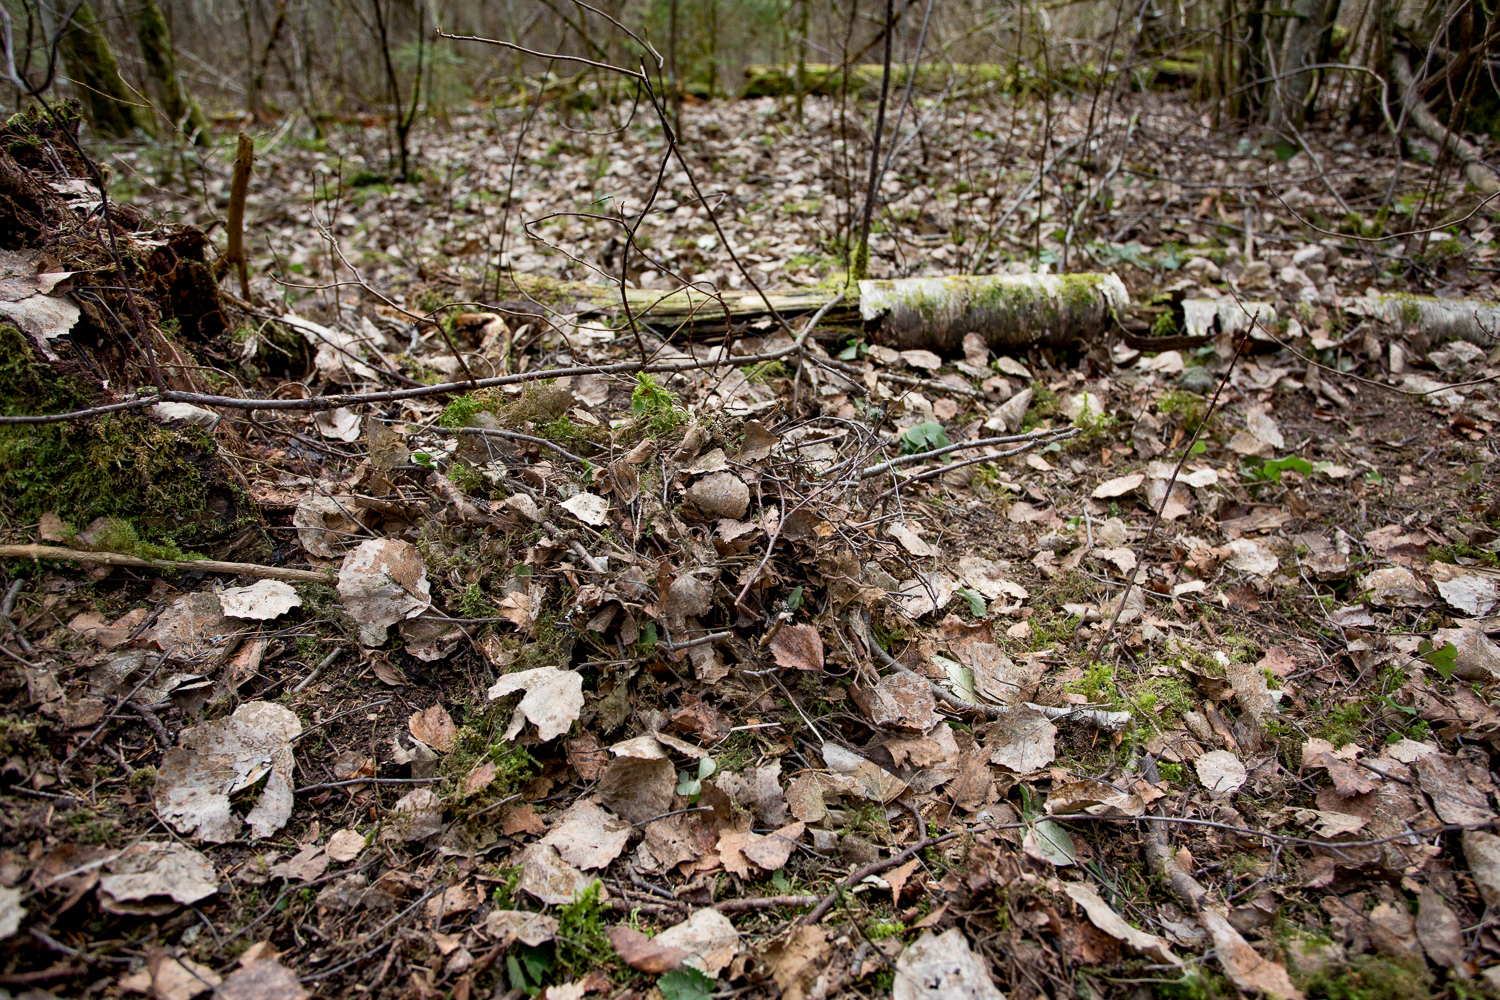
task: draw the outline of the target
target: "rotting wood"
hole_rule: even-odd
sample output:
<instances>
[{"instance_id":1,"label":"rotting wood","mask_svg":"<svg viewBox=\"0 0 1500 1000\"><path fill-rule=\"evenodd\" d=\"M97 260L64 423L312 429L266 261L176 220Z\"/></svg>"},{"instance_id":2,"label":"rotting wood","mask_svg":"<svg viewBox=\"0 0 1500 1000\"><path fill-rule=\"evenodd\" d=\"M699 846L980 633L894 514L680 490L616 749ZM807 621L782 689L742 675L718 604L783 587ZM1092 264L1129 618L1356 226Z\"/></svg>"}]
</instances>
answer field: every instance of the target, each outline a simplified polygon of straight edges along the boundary
<instances>
[{"instance_id":1,"label":"rotting wood","mask_svg":"<svg viewBox=\"0 0 1500 1000\"><path fill-rule=\"evenodd\" d=\"M150 559L114 552L77 550L64 547L35 544L0 545L0 558L65 560L73 562L148 568L181 572L205 572L253 576L270 579L333 584L337 582L337 575L332 571L318 571L211 560L168 560Z\"/></svg>"}]
</instances>

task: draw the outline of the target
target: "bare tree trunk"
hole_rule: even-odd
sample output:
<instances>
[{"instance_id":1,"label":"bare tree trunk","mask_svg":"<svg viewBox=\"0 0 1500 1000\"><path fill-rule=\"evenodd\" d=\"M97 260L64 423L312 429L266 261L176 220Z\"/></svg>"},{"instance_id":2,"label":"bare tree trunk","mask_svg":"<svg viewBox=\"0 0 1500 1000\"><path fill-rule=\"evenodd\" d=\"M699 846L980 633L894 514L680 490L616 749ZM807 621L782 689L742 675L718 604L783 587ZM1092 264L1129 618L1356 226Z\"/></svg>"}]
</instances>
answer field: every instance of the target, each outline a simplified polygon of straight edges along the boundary
<instances>
[{"instance_id":1,"label":"bare tree trunk","mask_svg":"<svg viewBox=\"0 0 1500 1000\"><path fill-rule=\"evenodd\" d=\"M60 48L73 82L78 91L90 124L100 134L113 137L125 137L142 124L137 108L120 74L119 65L100 27L89 0L82 0L65 30Z\"/></svg>"},{"instance_id":2,"label":"bare tree trunk","mask_svg":"<svg viewBox=\"0 0 1500 1000\"><path fill-rule=\"evenodd\" d=\"M138 0L135 16L135 29L147 70L160 87L163 109L175 127L187 134L196 145L207 146L212 142L209 127L199 107L181 80L167 24L156 0Z\"/></svg>"},{"instance_id":3,"label":"bare tree trunk","mask_svg":"<svg viewBox=\"0 0 1500 1000\"><path fill-rule=\"evenodd\" d=\"M1320 41L1329 27L1328 20L1331 10L1336 10L1336 0L1294 0L1291 8L1294 18L1287 29L1285 42L1275 78L1272 82L1268 103L1268 126L1272 131L1295 134L1300 131L1305 121L1307 97L1316 71L1306 68L1315 64Z\"/></svg>"}]
</instances>

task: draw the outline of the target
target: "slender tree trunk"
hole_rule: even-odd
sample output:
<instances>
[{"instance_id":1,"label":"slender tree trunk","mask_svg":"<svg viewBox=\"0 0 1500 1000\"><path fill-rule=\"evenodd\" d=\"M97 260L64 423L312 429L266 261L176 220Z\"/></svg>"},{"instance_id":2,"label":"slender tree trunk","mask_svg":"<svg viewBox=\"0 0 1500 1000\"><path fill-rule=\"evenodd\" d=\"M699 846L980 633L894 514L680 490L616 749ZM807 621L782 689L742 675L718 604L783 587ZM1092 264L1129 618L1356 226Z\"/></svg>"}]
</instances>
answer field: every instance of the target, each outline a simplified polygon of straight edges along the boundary
<instances>
[{"instance_id":1,"label":"slender tree trunk","mask_svg":"<svg viewBox=\"0 0 1500 1000\"><path fill-rule=\"evenodd\" d=\"M160 88L163 109L175 127L190 137L197 146L208 146L211 142L209 127L199 107L181 80L167 24L156 0L137 0L135 15L135 28L146 68Z\"/></svg>"},{"instance_id":2,"label":"slender tree trunk","mask_svg":"<svg viewBox=\"0 0 1500 1000\"><path fill-rule=\"evenodd\" d=\"M879 195L878 191L881 141L889 89L892 52L892 40L894 16L894 0L887 0L886 8L883 68L880 95L873 137L869 178L858 243L850 273L851 283L868 277L869 251L869 239L875 208Z\"/></svg>"},{"instance_id":3,"label":"slender tree trunk","mask_svg":"<svg viewBox=\"0 0 1500 1000\"><path fill-rule=\"evenodd\" d=\"M681 84L679 72L678 33L678 0L669 0L669 38L668 69L670 77L669 104L673 120L673 131L680 141L681 135Z\"/></svg>"},{"instance_id":4,"label":"slender tree trunk","mask_svg":"<svg viewBox=\"0 0 1500 1000\"><path fill-rule=\"evenodd\" d=\"M1268 126L1273 131L1286 133L1299 132L1305 122L1306 102L1315 73L1305 67L1315 64L1320 40L1328 27L1327 20L1332 4L1327 0L1294 0L1291 9L1294 16L1287 28L1285 42L1277 70L1277 79L1273 79L1268 102Z\"/></svg>"},{"instance_id":5,"label":"slender tree trunk","mask_svg":"<svg viewBox=\"0 0 1500 1000\"><path fill-rule=\"evenodd\" d=\"M806 91L806 70L807 38L809 26L809 0L799 0L799 7L795 93L795 119L800 126L804 121L804 102Z\"/></svg>"},{"instance_id":6,"label":"slender tree trunk","mask_svg":"<svg viewBox=\"0 0 1500 1000\"><path fill-rule=\"evenodd\" d=\"M73 82L83 103L90 124L100 134L113 137L125 137L142 124L141 117L120 74L119 65L101 29L90 2L83 0L75 12L63 35L60 48Z\"/></svg>"}]
</instances>

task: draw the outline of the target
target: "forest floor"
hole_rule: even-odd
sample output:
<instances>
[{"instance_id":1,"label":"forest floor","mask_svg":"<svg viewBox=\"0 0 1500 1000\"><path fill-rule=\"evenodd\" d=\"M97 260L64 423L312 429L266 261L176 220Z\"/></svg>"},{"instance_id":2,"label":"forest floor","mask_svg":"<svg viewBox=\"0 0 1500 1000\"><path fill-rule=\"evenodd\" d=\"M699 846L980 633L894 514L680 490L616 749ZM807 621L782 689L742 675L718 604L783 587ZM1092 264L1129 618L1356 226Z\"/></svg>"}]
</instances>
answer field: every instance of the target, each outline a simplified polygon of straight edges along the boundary
<instances>
[{"instance_id":1,"label":"forest floor","mask_svg":"<svg viewBox=\"0 0 1500 1000\"><path fill-rule=\"evenodd\" d=\"M1310 128L1297 156L1213 130L1184 97L1143 93L1113 108L983 102L902 125L871 249L873 276L1113 270L1133 303L1098 340L999 356L971 338L960 355L882 347L877 328L831 318L796 352L746 368L723 365L722 332L642 326L578 303L578 282L671 290L679 278L724 287L843 288L833 237L848 224L866 168L834 101L809 101L805 127L768 99L684 107L686 170L664 158L660 129L549 117L496 109L418 126L419 179L391 182L381 126L271 132L259 148L247 214L251 295L224 305L225 324L160 324L193 362L164 361L174 389L281 400L391 390L405 395L323 410L161 410L156 415L204 436L240 498L178 537L168 516L124 529L67 495L0 498L5 542L207 557L322 573L322 582L17 560L0 561L0 994L94 997L562 997L855 996L1468 998L1500 995L1500 820L1493 777L1500 686L1496 345L1437 337L1412 309L1381 313L1378 292L1493 299L1493 220L1431 164L1430 151L1353 130ZM228 145L199 167L154 146L99 149L142 261L180 224L213 231L229 193ZM1428 238L1362 239L1431 197L1457 221ZM31 168L84 217L98 201L63 161ZM792 349L790 333L767 318L736 331L736 356ZM1253 330L1197 329L1202 305L1265 304ZM955 443L1034 433L1020 454L963 450L870 470ZM618 221L561 214L641 211L658 174L663 183L627 257ZM677 372L525 376L639 361L643 350ZM61 257L88 322L106 284ZM523 377L472 393L419 394L470 375ZM25 413L11 365L3 413Z\"/></svg>"}]
</instances>

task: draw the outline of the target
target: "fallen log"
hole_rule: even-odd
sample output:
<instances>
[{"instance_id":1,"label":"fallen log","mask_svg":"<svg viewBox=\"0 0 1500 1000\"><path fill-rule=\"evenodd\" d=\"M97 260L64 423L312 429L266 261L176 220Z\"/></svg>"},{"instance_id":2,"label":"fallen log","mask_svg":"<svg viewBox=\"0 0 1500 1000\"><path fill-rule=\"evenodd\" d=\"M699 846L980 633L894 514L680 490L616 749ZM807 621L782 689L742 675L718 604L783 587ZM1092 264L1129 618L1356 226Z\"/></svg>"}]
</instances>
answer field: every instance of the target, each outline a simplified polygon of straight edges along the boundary
<instances>
[{"instance_id":1,"label":"fallen log","mask_svg":"<svg viewBox=\"0 0 1500 1000\"><path fill-rule=\"evenodd\" d=\"M933 278L877 279L860 281L857 298L840 304L824 318L830 325L863 319L877 342L899 349L920 349L961 354L964 336L977 332L994 350L1021 350L1037 344L1059 346L1102 334L1118 310L1129 304L1126 288L1113 272L1057 275L967 275ZM669 292L645 289L625 289L625 301L636 320L655 326L746 321L771 315L767 302L784 318L812 313L834 301L840 290L827 287L789 291L733 290L712 295L690 287ZM596 312L619 306L619 291L600 287L587 292Z\"/></svg>"},{"instance_id":2,"label":"fallen log","mask_svg":"<svg viewBox=\"0 0 1500 1000\"><path fill-rule=\"evenodd\" d=\"M1347 300L1345 311L1388 323L1406 332L1421 332L1434 344L1454 340L1463 340L1485 347L1494 346L1500 338L1500 302L1464 299L1452 300L1406 294L1379 294Z\"/></svg>"}]
</instances>

